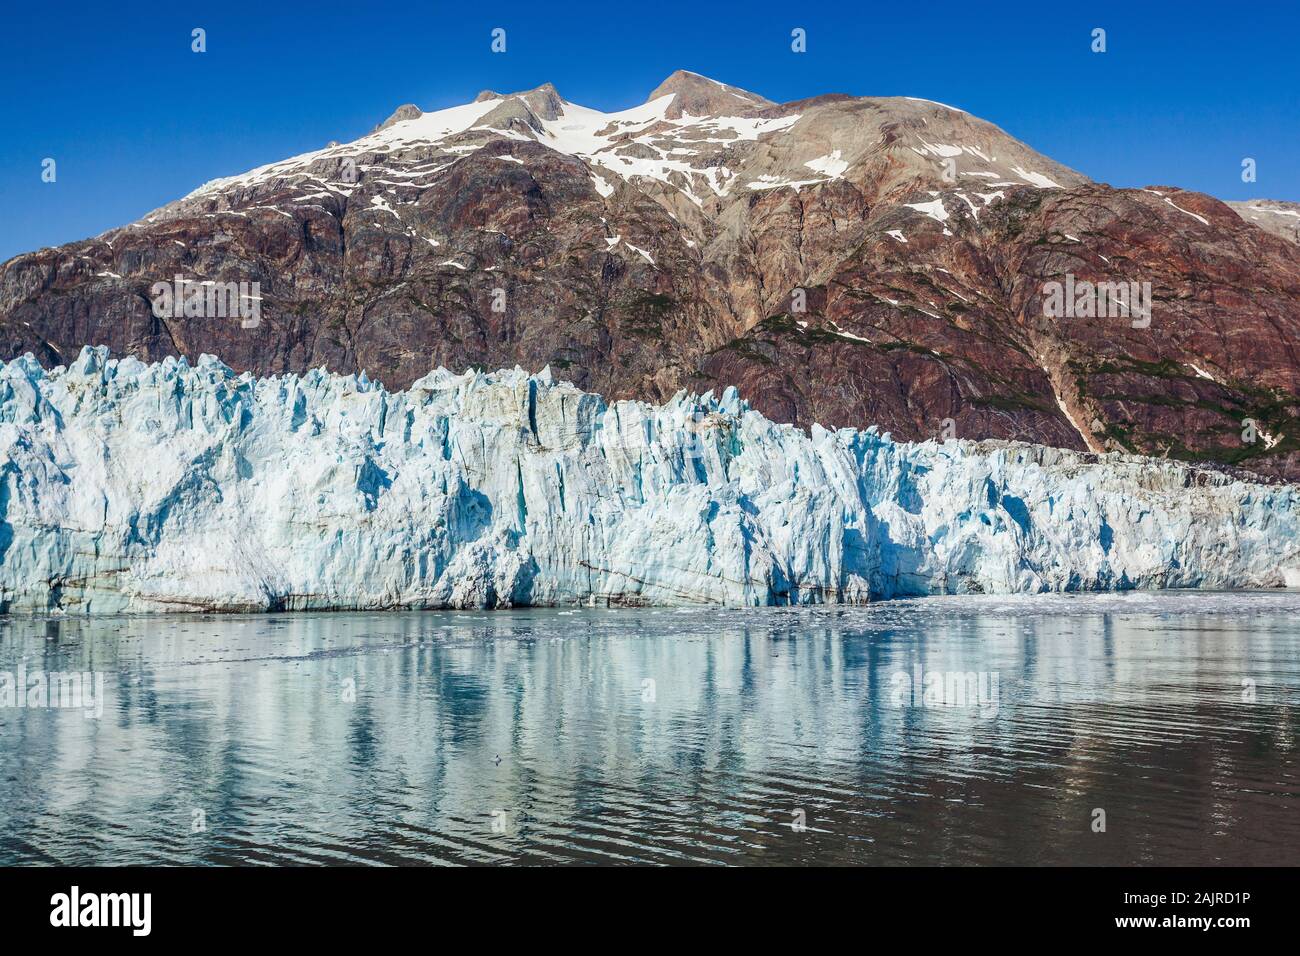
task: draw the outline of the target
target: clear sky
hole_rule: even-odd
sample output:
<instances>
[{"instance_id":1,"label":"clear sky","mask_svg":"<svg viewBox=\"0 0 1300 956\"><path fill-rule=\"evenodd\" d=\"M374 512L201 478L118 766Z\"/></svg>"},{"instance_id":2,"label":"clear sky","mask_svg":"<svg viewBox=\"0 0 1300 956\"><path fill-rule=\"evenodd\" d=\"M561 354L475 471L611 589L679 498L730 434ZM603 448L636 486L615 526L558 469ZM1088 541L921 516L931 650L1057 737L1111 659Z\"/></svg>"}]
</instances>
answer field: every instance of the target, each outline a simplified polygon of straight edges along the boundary
<instances>
[{"instance_id":1,"label":"clear sky","mask_svg":"<svg viewBox=\"0 0 1300 956\"><path fill-rule=\"evenodd\" d=\"M431 110L467 101L484 87L507 92L553 82L567 100L610 111L639 103L670 71L685 68L783 101L828 92L925 97L962 107L1094 179L1120 186L1177 185L1228 198L1300 199L1300 3L1290 0L1151 2L950 2L946 0L750 3L605 0L601 2L402 4L378 0L289 4L228 2L202 3L8 3L0 27L0 258L85 237L124 224L214 178L364 134L403 102ZM789 36L796 26L807 31L807 53L792 53ZM191 29L206 29L207 53L191 53ZM1257 160L1257 183L1241 182L1242 158ZM505 28L507 53L492 54L490 32ZM1091 53L1091 31L1106 29L1107 53ZM56 159L56 182L41 182L42 160Z\"/></svg>"}]
</instances>

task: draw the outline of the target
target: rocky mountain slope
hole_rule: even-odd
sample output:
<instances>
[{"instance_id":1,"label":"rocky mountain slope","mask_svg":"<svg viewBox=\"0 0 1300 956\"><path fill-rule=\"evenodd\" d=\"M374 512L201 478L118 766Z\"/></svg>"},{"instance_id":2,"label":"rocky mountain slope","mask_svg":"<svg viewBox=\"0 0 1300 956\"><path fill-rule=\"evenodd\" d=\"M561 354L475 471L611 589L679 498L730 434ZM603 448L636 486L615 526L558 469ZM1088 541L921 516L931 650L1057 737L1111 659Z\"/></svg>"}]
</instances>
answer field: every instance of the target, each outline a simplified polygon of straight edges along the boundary
<instances>
[{"instance_id":1,"label":"rocky mountain slope","mask_svg":"<svg viewBox=\"0 0 1300 956\"><path fill-rule=\"evenodd\" d=\"M147 364L86 348L68 367L47 371L26 357L0 367L0 611L110 613L123 611L718 603L734 606L839 603L930 593L1027 592L1173 587L1231 588L1300 585L1300 488L1247 482L1180 464L1113 454L1102 458L1018 442L899 443L870 430L801 430L767 421L728 388L720 398L679 395L661 406L604 400L544 375L435 371L396 394L367 379L320 372L264 378L236 374L212 357Z\"/></svg>"},{"instance_id":2,"label":"rocky mountain slope","mask_svg":"<svg viewBox=\"0 0 1300 956\"><path fill-rule=\"evenodd\" d=\"M1300 203L1271 200L1252 200L1250 201L1230 201L1226 204L1235 210L1246 220L1273 234L1300 245Z\"/></svg>"},{"instance_id":3,"label":"rocky mountain slope","mask_svg":"<svg viewBox=\"0 0 1300 956\"><path fill-rule=\"evenodd\" d=\"M1300 246L1284 237L1285 210L1264 214L1170 187L1122 191L1089 181L962 110L922 100L831 95L783 104L681 71L668 78L643 105L609 115L567 102L551 86L509 95L486 91L470 104L430 113L405 105L365 137L213 182L135 223L90 240L19 256L0 267L0 355L31 353L48 366L68 363L86 343L149 360L212 353L242 372L364 371L393 388L405 387L436 366L542 370L615 398L665 399L678 389L735 386L768 417L802 426L879 426L909 440L935 436L1020 439L1091 452L1118 450L1240 466L1268 475L1300 478ZM150 309L151 286L179 275L198 282L257 281L263 308L256 328L229 319L156 317ZM1150 317L1044 316L1045 283L1135 283L1151 293Z\"/></svg>"}]
</instances>

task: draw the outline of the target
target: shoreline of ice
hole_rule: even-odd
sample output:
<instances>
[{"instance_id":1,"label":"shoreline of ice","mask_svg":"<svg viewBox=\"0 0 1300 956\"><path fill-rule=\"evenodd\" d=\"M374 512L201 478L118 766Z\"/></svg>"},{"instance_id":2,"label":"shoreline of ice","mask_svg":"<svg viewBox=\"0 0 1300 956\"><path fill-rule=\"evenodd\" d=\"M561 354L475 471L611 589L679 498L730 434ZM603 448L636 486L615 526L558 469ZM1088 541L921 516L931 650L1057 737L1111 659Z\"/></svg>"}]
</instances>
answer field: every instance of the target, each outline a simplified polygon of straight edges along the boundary
<instances>
[{"instance_id":1,"label":"shoreline of ice","mask_svg":"<svg viewBox=\"0 0 1300 956\"><path fill-rule=\"evenodd\" d=\"M679 395L661 406L604 400L542 374L433 371L404 392L391 393L364 377L311 372L260 379L234 373L215 359L111 360L103 348L85 349L71 367L46 371L29 356L0 364L0 611L38 613L231 612L552 606L845 604L929 594L1021 594L1166 588L1243 589L1300 585L1300 487L1254 483L1170 461L998 442L896 443L872 430L801 430L767 421L728 388L721 397Z\"/></svg>"}]
</instances>

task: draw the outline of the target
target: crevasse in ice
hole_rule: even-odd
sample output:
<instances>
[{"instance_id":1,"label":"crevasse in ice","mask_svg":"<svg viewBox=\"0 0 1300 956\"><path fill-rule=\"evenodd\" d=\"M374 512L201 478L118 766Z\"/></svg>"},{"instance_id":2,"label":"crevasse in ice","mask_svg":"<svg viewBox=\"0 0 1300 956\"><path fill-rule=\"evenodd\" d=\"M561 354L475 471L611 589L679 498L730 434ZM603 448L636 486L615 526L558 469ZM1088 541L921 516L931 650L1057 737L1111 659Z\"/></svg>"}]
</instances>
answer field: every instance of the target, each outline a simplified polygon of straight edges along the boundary
<instances>
[{"instance_id":1,"label":"crevasse in ice","mask_svg":"<svg viewBox=\"0 0 1300 956\"><path fill-rule=\"evenodd\" d=\"M679 395L660 406L628 401L611 404L542 373L434 371L401 393L366 379L320 371L264 378L236 374L211 356L147 364L87 347L70 367L45 371L30 355L0 366L0 610L79 613L150 611L710 603L732 605L843 603L934 593L1264 587L1300 584L1300 488L1257 484L1167 461L1000 442L902 443L874 431L801 429L769 422L729 389L720 397Z\"/></svg>"}]
</instances>

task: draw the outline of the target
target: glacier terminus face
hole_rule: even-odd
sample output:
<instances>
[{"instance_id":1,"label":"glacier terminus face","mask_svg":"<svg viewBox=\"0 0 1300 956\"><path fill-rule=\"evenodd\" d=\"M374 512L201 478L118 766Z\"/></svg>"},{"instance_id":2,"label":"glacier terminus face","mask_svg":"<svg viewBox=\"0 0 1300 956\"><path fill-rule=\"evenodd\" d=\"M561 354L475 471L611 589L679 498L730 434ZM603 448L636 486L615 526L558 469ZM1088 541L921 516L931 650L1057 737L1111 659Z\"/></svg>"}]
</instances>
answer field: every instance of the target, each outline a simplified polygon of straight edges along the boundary
<instances>
[{"instance_id":1,"label":"glacier terminus face","mask_svg":"<svg viewBox=\"0 0 1300 956\"><path fill-rule=\"evenodd\" d=\"M85 613L658 604L751 606L859 602L920 594L1300 586L1300 493L1295 485L1254 483L1171 461L1076 452L1010 442L897 443L875 431L800 429L767 421L729 388L720 397L679 394L660 407L626 400L612 404L542 373L433 371L403 392L390 392L363 375L238 376L212 356L147 363L111 359L103 348L85 348L70 367L45 370L29 355L0 366L0 611Z\"/></svg>"}]
</instances>

